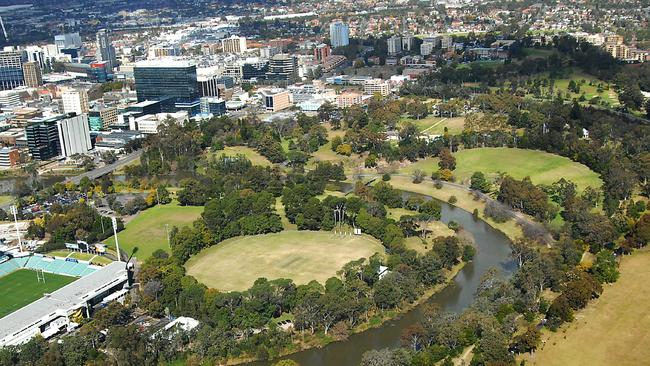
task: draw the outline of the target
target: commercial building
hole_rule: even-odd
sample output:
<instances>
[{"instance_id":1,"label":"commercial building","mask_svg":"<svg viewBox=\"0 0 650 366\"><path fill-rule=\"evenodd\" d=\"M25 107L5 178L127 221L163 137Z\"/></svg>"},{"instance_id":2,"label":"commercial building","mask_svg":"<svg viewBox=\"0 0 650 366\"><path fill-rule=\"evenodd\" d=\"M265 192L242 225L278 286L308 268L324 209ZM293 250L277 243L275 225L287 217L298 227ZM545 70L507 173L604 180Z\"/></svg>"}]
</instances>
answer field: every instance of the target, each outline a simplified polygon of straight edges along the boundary
<instances>
[{"instance_id":1,"label":"commercial building","mask_svg":"<svg viewBox=\"0 0 650 366\"><path fill-rule=\"evenodd\" d=\"M4 147L0 149L0 168L5 169L11 168L17 166L20 161L20 154L17 148L13 147Z\"/></svg>"},{"instance_id":2,"label":"commercial building","mask_svg":"<svg viewBox=\"0 0 650 366\"><path fill-rule=\"evenodd\" d=\"M107 129L118 122L118 112L116 107L97 106L88 112L88 117L90 129L92 131L98 131L102 130Z\"/></svg>"},{"instance_id":3,"label":"commercial building","mask_svg":"<svg viewBox=\"0 0 650 366\"><path fill-rule=\"evenodd\" d=\"M10 47L5 47L5 51L0 51L0 89L5 90L12 89L16 87L24 85L23 64L27 59L25 51L15 50Z\"/></svg>"},{"instance_id":4,"label":"commercial building","mask_svg":"<svg viewBox=\"0 0 650 366\"><path fill-rule=\"evenodd\" d=\"M276 112L290 107L291 105L290 95L289 91L284 89L275 88L273 89L266 89L259 91L264 100L265 107L267 111Z\"/></svg>"},{"instance_id":5,"label":"commercial building","mask_svg":"<svg viewBox=\"0 0 650 366\"><path fill-rule=\"evenodd\" d=\"M129 127L131 131L138 131L144 134L157 134L160 125L162 125L167 119L172 119L181 125L183 125L189 120L187 112L183 111L172 113L160 113L153 115L146 115L130 120L130 125Z\"/></svg>"},{"instance_id":6,"label":"commercial building","mask_svg":"<svg viewBox=\"0 0 650 366\"><path fill-rule=\"evenodd\" d=\"M43 85L42 74L41 69L38 63L33 61L30 61L23 63L23 73L24 77L25 85L29 87L38 87Z\"/></svg>"},{"instance_id":7,"label":"commercial building","mask_svg":"<svg viewBox=\"0 0 650 366\"><path fill-rule=\"evenodd\" d=\"M270 60L269 65L269 69L266 75L266 80L277 81L292 81L298 78L298 62L297 58L291 55L287 54L277 54Z\"/></svg>"},{"instance_id":8,"label":"commercial building","mask_svg":"<svg viewBox=\"0 0 650 366\"><path fill-rule=\"evenodd\" d=\"M68 89L62 93L62 97L63 107L64 113L74 113L79 114L88 113L89 109L89 104L87 91L83 89Z\"/></svg>"},{"instance_id":9,"label":"commercial building","mask_svg":"<svg viewBox=\"0 0 650 366\"><path fill-rule=\"evenodd\" d=\"M112 71L117 64L115 49L112 44L110 40L109 33L106 29L102 29L97 32L96 37L96 44L97 48L96 57L98 61L105 61L107 64L107 69Z\"/></svg>"},{"instance_id":10,"label":"commercial building","mask_svg":"<svg viewBox=\"0 0 650 366\"><path fill-rule=\"evenodd\" d=\"M67 50L76 49L80 49L82 45L81 37L80 37L79 33L66 33L68 34L55 35L54 41L56 49L58 53L65 53L62 51Z\"/></svg>"},{"instance_id":11,"label":"commercial building","mask_svg":"<svg viewBox=\"0 0 650 366\"><path fill-rule=\"evenodd\" d=\"M334 22L330 24L330 42L333 48L340 47L349 45L349 29L348 25L342 22Z\"/></svg>"},{"instance_id":12,"label":"commercial building","mask_svg":"<svg viewBox=\"0 0 650 366\"><path fill-rule=\"evenodd\" d=\"M84 154L91 150L92 146L90 136L88 117L86 114L73 116L69 115L56 121L58 131L59 143L61 150L61 155L64 157L69 157L76 154Z\"/></svg>"},{"instance_id":13,"label":"commercial building","mask_svg":"<svg viewBox=\"0 0 650 366\"><path fill-rule=\"evenodd\" d=\"M155 45L150 47L148 51L148 58L153 59L174 56L180 56L180 49L177 45L167 44L161 44L159 45Z\"/></svg>"},{"instance_id":14,"label":"commercial building","mask_svg":"<svg viewBox=\"0 0 650 366\"><path fill-rule=\"evenodd\" d=\"M86 115L79 115L67 114L44 118L37 118L32 120L25 129L28 147L33 159L38 160L48 160L59 156L68 157L75 154L80 154L87 153L92 147L90 137L88 119Z\"/></svg>"},{"instance_id":15,"label":"commercial building","mask_svg":"<svg viewBox=\"0 0 650 366\"><path fill-rule=\"evenodd\" d=\"M224 53L234 53L238 54L243 53L247 51L247 47L246 38L233 35L232 37L226 38L222 40L222 48Z\"/></svg>"},{"instance_id":16,"label":"commercial building","mask_svg":"<svg viewBox=\"0 0 650 366\"><path fill-rule=\"evenodd\" d=\"M241 79L246 80L261 80L266 78L266 74L269 70L269 61L262 59L248 59L243 63L241 64L240 73Z\"/></svg>"},{"instance_id":17,"label":"commercial building","mask_svg":"<svg viewBox=\"0 0 650 366\"><path fill-rule=\"evenodd\" d=\"M390 55L396 55L402 52L402 38L398 36L392 36L394 37L390 37L387 41L388 53Z\"/></svg>"},{"instance_id":18,"label":"commercial building","mask_svg":"<svg viewBox=\"0 0 650 366\"><path fill-rule=\"evenodd\" d=\"M137 64L134 69L134 75L138 102L149 101L161 101L161 112L174 112L180 110L187 110L191 116L199 112L199 90L198 86L196 66L184 61L177 61L167 60L165 61L144 61Z\"/></svg>"},{"instance_id":19,"label":"commercial building","mask_svg":"<svg viewBox=\"0 0 650 366\"><path fill-rule=\"evenodd\" d=\"M314 49L314 56L317 60L322 62L323 61L331 54L331 50L329 46L326 44L319 44L321 45L317 45Z\"/></svg>"},{"instance_id":20,"label":"commercial building","mask_svg":"<svg viewBox=\"0 0 650 366\"><path fill-rule=\"evenodd\" d=\"M220 98L210 97L201 97L200 100L200 109L202 114L216 116L220 116L226 113L226 101Z\"/></svg>"},{"instance_id":21,"label":"commercial building","mask_svg":"<svg viewBox=\"0 0 650 366\"><path fill-rule=\"evenodd\" d=\"M435 47L435 44L431 42L425 42L421 44L420 49L420 54L423 56L427 56L431 55Z\"/></svg>"}]
</instances>

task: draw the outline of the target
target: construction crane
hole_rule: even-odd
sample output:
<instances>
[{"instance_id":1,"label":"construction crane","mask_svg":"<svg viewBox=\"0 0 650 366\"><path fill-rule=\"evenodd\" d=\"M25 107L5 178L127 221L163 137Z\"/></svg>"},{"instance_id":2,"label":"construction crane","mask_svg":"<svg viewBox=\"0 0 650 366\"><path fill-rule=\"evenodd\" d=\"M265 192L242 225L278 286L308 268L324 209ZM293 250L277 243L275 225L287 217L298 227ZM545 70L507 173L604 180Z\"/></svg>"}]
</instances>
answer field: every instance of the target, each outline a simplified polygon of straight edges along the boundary
<instances>
[{"instance_id":1,"label":"construction crane","mask_svg":"<svg viewBox=\"0 0 650 366\"><path fill-rule=\"evenodd\" d=\"M0 18L0 25L2 28L3 33L6 41L9 41L7 32L3 21L1 15Z\"/></svg>"}]
</instances>

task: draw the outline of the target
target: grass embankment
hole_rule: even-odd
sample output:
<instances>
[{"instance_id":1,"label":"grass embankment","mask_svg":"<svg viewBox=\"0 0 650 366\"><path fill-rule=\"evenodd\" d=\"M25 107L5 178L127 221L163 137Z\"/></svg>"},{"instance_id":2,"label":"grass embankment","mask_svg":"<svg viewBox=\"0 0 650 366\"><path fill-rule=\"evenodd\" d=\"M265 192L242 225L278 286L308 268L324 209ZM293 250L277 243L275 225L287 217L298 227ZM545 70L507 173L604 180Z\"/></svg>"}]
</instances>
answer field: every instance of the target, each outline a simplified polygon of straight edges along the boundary
<instances>
[{"instance_id":1,"label":"grass embankment","mask_svg":"<svg viewBox=\"0 0 650 366\"><path fill-rule=\"evenodd\" d=\"M573 161L568 158L542 151L510 148L479 148L457 151L454 155L456 159L456 168L454 174L458 182L468 182L474 172L480 171L486 174L488 178L494 178L500 173L505 173L517 179L522 179L528 175L534 184L551 184L562 178L572 181L577 185L579 190L583 190L588 186L598 188L602 185L602 181L597 174L584 165ZM416 162L398 171L404 174L410 174L418 168L429 175L438 169L438 158L428 158Z\"/></svg>"},{"instance_id":2,"label":"grass embankment","mask_svg":"<svg viewBox=\"0 0 650 366\"><path fill-rule=\"evenodd\" d=\"M375 239L368 236L349 236L341 237L329 232L299 231L286 231L278 233L232 238L204 250L191 258L186 264L187 272L209 287L224 291L241 291L249 288L260 276L269 279L290 278L297 284L305 284L313 280L323 283L350 261L369 257L376 253L384 253L384 247Z\"/></svg>"},{"instance_id":3,"label":"grass embankment","mask_svg":"<svg viewBox=\"0 0 650 366\"><path fill-rule=\"evenodd\" d=\"M429 231L427 239L424 240L417 236L405 238L405 244L408 249L414 250L421 254L424 254L431 249L432 240L441 236L455 236L456 234L453 230L449 229L443 222L437 221L433 221L427 226L427 230ZM387 210L387 216L398 221L402 216L409 215L417 215L417 212L402 208L392 208Z\"/></svg>"},{"instance_id":4,"label":"grass embankment","mask_svg":"<svg viewBox=\"0 0 650 366\"><path fill-rule=\"evenodd\" d=\"M650 281L650 251L646 249L623 258L620 268L621 274L619 281L612 285L606 285L601 297L592 301L585 309L575 314L576 320L565 325L556 332L544 331L542 339L546 341L534 355L525 355L520 359L525 359L527 365L595 365L608 365L627 366L647 364L650 357L650 309L647 305L650 301L650 293L647 285Z\"/></svg>"},{"instance_id":5,"label":"grass embankment","mask_svg":"<svg viewBox=\"0 0 650 366\"><path fill-rule=\"evenodd\" d=\"M37 281L37 272L25 269L19 269L0 278L0 318L1 318L39 299L46 293L50 293L76 280L78 278L49 273L44 273L45 279L45 283Z\"/></svg>"},{"instance_id":6,"label":"grass embankment","mask_svg":"<svg viewBox=\"0 0 650 366\"><path fill-rule=\"evenodd\" d=\"M180 206L175 201L166 205L157 205L139 213L134 219L127 223L125 229L118 234L120 249L126 253L130 253L136 245L139 249L136 256L141 262L150 257L153 252L160 249L170 252L167 240L167 229L170 230L175 226L182 227L190 224L200 216L203 211L203 206ZM115 248L114 238L110 237L105 241L111 248Z\"/></svg>"}]
</instances>

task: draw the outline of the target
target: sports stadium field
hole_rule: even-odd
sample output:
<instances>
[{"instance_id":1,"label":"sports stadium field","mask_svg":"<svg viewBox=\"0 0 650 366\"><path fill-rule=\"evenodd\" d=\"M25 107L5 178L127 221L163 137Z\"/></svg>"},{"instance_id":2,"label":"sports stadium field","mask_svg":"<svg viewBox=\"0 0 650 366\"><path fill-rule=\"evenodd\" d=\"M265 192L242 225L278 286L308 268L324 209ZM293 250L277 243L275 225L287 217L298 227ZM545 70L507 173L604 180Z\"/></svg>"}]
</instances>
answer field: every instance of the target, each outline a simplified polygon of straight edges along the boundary
<instances>
[{"instance_id":1,"label":"sports stadium field","mask_svg":"<svg viewBox=\"0 0 650 366\"><path fill-rule=\"evenodd\" d=\"M322 284L350 261L369 257L376 253L384 253L384 248L378 241L368 236L353 236L339 237L330 232L298 231L285 231L280 233L232 238L209 248L192 257L186 264L188 274L210 287L223 291L241 291L249 288L257 278L264 277L268 279L289 278L298 284L305 284L315 279Z\"/></svg>"},{"instance_id":2,"label":"sports stadium field","mask_svg":"<svg viewBox=\"0 0 650 366\"><path fill-rule=\"evenodd\" d=\"M76 280L78 278L49 273L44 273L46 283L38 282L36 272L32 270L20 269L6 275L0 278L0 318L5 316L40 298L46 293L50 293Z\"/></svg>"}]
</instances>

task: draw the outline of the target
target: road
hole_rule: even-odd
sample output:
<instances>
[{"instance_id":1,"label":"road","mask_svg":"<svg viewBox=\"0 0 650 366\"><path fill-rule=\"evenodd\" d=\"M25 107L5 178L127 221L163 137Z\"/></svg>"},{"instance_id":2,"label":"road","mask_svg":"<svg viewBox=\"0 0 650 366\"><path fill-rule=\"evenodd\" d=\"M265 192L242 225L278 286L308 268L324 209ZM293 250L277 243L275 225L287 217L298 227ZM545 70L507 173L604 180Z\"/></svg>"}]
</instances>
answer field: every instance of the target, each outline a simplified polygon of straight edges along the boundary
<instances>
[{"instance_id":1,"label":"road","mask_svg":"<svg viewBox=\"0 0 650 366\"><path fill-rule=\"evenodd\" d=\"M92 180L100 177L112 172L117 169L138 159L142 154L143 150L139 150L126 156L112 164L86 172L77 176L71 178L69 181L75 184L79 184L83 177L87 177Z\"/></svg>"}]
</instances>

